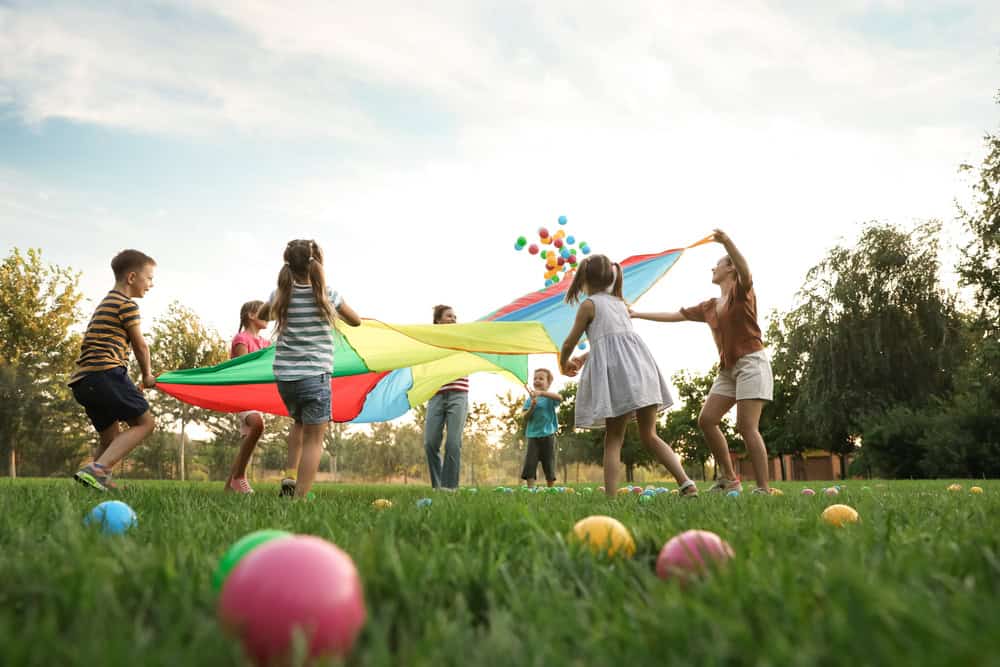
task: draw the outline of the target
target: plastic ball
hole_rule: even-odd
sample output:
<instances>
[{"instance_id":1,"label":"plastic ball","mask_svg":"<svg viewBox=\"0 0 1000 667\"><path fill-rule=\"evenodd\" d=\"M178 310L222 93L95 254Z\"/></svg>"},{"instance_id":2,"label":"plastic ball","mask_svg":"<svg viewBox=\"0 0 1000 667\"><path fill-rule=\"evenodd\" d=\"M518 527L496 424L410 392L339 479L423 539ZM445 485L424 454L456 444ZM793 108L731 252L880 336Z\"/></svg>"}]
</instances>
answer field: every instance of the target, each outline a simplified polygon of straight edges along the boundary
<instances>
[{"instance_id":1,"label":"plastic ball","mask_svg":"<svg viewBox=\"0 0 1000 667\"><path fill-rule=\"evenodd\" d=\"M137 524L137 515L129 505L121 501L114 500L101 502L90 511L84 519L84 526L98 525L104 535L118 535L124 533Z\"/></svg>"},{"instance_id":2,"label":"plastic ball","mask_svg":"<svg viewBox=\"0 0 1000 667\"><path fill-rule=\"evenodd\" d=\"M544 227L540 227L538 230L538 234L540 238L544 238L549 237L549 231Z\"/></svg>"},{"instance_id":3,"label":"plastic ball","mask_svg":"<svg viewBox=\"0 0 1000 667\"><path fill-rule=\"evenodd\" d=\"M598 492L605 492L605 487L603 486L599 486L597 489Z\"/></svg>"},{"instance_id":4,"label":"plastic ball","mask_svg":"<svg viewBox=\"0 0 1000 667\"><path fill-rule=\"evenodd\" d=\"M564 493L570 494L574 494L576 493L575 489L574 489L570 487L564 487Z\"/></svg>"},{"instance_id":5,"label":"plastic ball","mask_svg":"<svg viewBox=\"0 0 1000 667\"><path fill-rule=\"evenodd\" d=\"M540 257L544 259L547 258L548 250L542 250L540 254Z\"/></svg>"},{"instance_id":6,"label":"plastic ball","mask_svg":"<svg viewBox=\"0 0 1000 667\"><path fill-rule=\"evenodd\" d=\"M581 493L586 494L592 494L594 491L594 489L590 487L586 487L582 489L581 488Z\"/></svg>"},{"instance_id":7,"label":"plastic ball","mask_svg":"<svg viewBox=\"0 0 1000 667\"><path fill-rule=\"evenodd\" d=\"M807 496L814 496L816 492L813 489L809 488L806 488L802 489L801 494Z\"/></svg>"},{"instance_id":8,"label":"plastic ball","mask_svg":"<svg viewBox=\"0 0 1000 667\"><path fill-rule=\"evenodd\" d=\"M552 280L550 279L546 279L544 285L546 286L544 287L549 287L553 285L554 284Z\"/></svg>"},{"instance_id":9,"label":"plastic ball","mask_svg":"<svg viewBox=\"0 0 1000 667\"><path fill-rule=\"evenodd\" d=\"M587 346L587 343L585 342L580 342L577 346L578 349L581 350L585 350Z\"/></svg>"},{"instance_id":10,"label":"plastic ball","mask_svg":"<svg viewBox=\"0 0 1000 667\"><path fill-rule=\"evenodd\" d=\"M821 514L822 519L827 523L834 526L841 527L848 523L855 523L860 520L858 513L855 509L849 506L841 504L836 504L828 507Z\"/></svg>"},{"instance_id":11,"label":"plastic ball","mask_svg":"<svg viewBox=\"0 0 1000 667\"><path fill-rule=\"evenodd\" d=\"M563 266L565 263L565 259L561 257L560 256L557 260L557 265L559 266Z\"/></svg>"},{"instance_id":12,"label":"plastic ball","mask_svg":"<svg viewBox=\"0 0 1000 667\"><path fill-rule=\"evenodd\" d=\"M471 487L465 490L470 493L478 493L478 488L474 487Z\"/></svg>"},{"instance_id":13,"label":"plastic ball","mask_svg":"<svg viewBox=\"0 0 1000 667\"><path fill-rule=\"evenodd\" d=\"M739 491L734 489L734 490L729 491L726 495L730 497L737 497L741 496Z\"/></svg>"},{"instance_id":14,"label":"plastic ball","mask_svg":"<svg viewBox=\"0 0 1000 667\"><path fill-rule=\"evenodd\" d=\"M287 658L295 637L305 632L307 658L330 655L346 657L367 618L360 577L350 556L326 540L311 536L294 536L269 542L252 551L233 571L225 583L219 601L218 612L223 625L241 638L246 653L257 665L270 665Z\"/></svg>"},{"instance_id":15,"label":"plastic ball","mask_svg":"<svg viewBox=\"0 0 1000 667\"><path fill-rule=\"evenodd\" d=\"M836 487L828 487L830 488L825 488L823 491L825 495L830 496L835 496L839 494L839 492Z\"/></svg>"},{"instance_id":16,"label":"plastic ball","mask_svg":"<svg viewBox=\"0 0 1000 667\"><path fill-rule=\"evenodd\" d=\"M290 532L279 530L258 530L245 535L230 546L220 559L213 576L212 583L215 590L220 590L229 574L244 557L256 548L275 539L292 536Z\"/></svg>"},{"instance_id":17,"label":"plastic ball","mask_svg":"<svg viewBox=\"0 0 1000 667\"><path fill-rule=\"evenodd\" d=\"M553 236L554 239L559 240L564 239L566 235L566 231L559 229L561 230L557 230Z\"/></svg>"},{"instance_id":18,"label":"plastic ball","mask_svg":"<svg viewBox=\"0 0 1000 667\"><path fill-rule=\"evenodd\" d=\"M637 495L642 494L643 490L640 486L636 486L632 488L632 492Z\"/></svg>"},{"instance_id":19,"label":"plastic ball","mask_svg":"<svg viewBox=\"0 0 1000 667\"><path fill-rule=\"evenodd\" d=\"M538 245L533 243L534 244L529 245L528 248L528 252L533 255L534 255L538 254L539 250L539 249Z\"/></svg>"},{"instance_id":20,"label":"plastic ball","mask_svg":"<svg viewBox=\"0 0 1000 667\"><path fill-rule=\"evenodd\" d=\"M675 489L670 490L670 494L673 495L679 495L680 493L679 489L675 488Z\"/></svg>"},{"instance_id":21,"label":"plastic ball","mask_svg":"<svg viewBox=\"0 0 1000 667\"><path fill-rule=\"evenodd\" d=\"M983 493L983 489L978 486L974 486L969 489L971 493L976 494L981 494Z\"/></svg>"},{"instance_id":22,"label":"plastic ball","mask_svg":"<svg viewBox=\"0 0 1000 667\"><path fill-rule=\"evenodd\" d=\"M432 498L421 498L416 501L416 506L420 508L427 507L432 504Z\"/></svg>"},{"instance_id":23,"label":"plastic ball","mask_svg":"<svg viewBox=\"0 0 1000 667\"><path fill-rule=\"evenodd\" d=\"M497 486L494 490L495 492L500 493L504 492L504 488L506 487L501 486Z\"/></svg>"},{"instance_id":24,"label":"plastic ball","mask_svg":"<svg viewBox=\"0 0 1000 667\"><path fill-rule=\"evenodd\" d=\"M557 238L553 241L553 245L558 248L562 248L564 244L562 239Z\"/></svg>"},{"instance_id":25,"label":"plastic ball","mask_svg":"<svg viewBox=\"0 0 1000 667\"><path fill-rule=\"evenodd\" d=\"M641 497L651 497L656 494L656 493L655 489L647 489L643 491L642 490Z\"/></svg>"},{"instance_id":26,"label":"plastic ball","mask_svg":"<svg viewBox=\"0 0 1000 667\"><path fill-rule=\"evenodd\" d=\"M947 490L951 492L957 492L962 490L962 485L955 483L955 484L948 485Z\"/></svg>"},{"instance_id":27,"label":"plastic ball","mask_svg":"<svg viewBox=\"0 0 1000 667\"><path fill-rule=\"evenodd\" d=\"M711 565L720 565L733 558L734 552L730 545L713 532L701 530L688 530L672 538L663 546L657 559L656 568L657 575L664 580L673 578L684 579L706 573Z\"/></svg>"},{"instance_id":28,"label":"plastic ball","mask_svg":"<svg viewBox=\"0 0 1000 667\"><path fill-rule=\"evenodd\" d=\"M567 224L567 219L565 215L559 216L558 221L559 225L563 225Z\"/></svg>"},{"instance_id":29,"label":"plastic ball","mask_svg":"<svg viewBox=\"0 0 1000 667\"><path fill-rule=\"evenodd\" d=\"M643 494L639 497L639 501L642 503L647 503L652 502L653 498L653 494Z\"/></svg>"},{"instance_id":30,"label":"plastic ball","mask_svg":"<svg viewBox=\"0 0 1000 667\"><path fill-rule=\"evenodd\" d=\"M615 519L611 517L600 515L594 515L578 521L573 528L573 533L576 539L588 546L595 553L604 553L611 557L621 555L627 558L631 558L635 551L635 541L625 526Z\"/></svg>"},{"instance_id":31,"label":"plastic ball","mask_svg":"<svg viewBox=\"0 0 1000 667\"><path fill-rule=\"evenodd\" d=\"M590 248L585 246L581 247L581 252L585 255L589 255L590 251Z\"/></svg>"},{"instance_id":32,"label":"plastic ball","mask_svg":"<svg viewBox=\"0 0 1000 667\"><path fill-rule=\"evenodd\" d=\"M377 509L387 509L392 507L392 503L389 499L380 498L373 501L372 506Z\"/></svg>"},{"instance_id":33,"label":"plastic ball","mask_svg":"<svg viewBox=\"0 0 1000 667\"><path fill-rule=\"evenodd\" d=\"M547 237L541 238L540 241L543 245L550 245L553 241L552 237L548 236Z\"/></svg>"},{"instance_id":34,"label":"plastic ball","mask_svg":"<svg viewBox=\"0 0 1000 667\"><path fill-rule=\"evenodd\" d=\"M569 248L569 250L570 254L575 255L577 254L577 249L575 248Z\"/></svg>"},{"instance_id":35,"label":"plastic ball","mask_svg":"<svg viewBox=\"0 0 1000 667\"><path fill-rule=\"evenodd\" d=\"M516 241L516 245L523 247L527 244L527 238L523 236L519 236Z\"/></svg>"},{"instance_id":36,"label":"plastic ball","mask_svg":"<svg viewBox=\"0 0 1000 667\"><path fill-rule=\"evenodd\" d=\"M554 275L552 279L554 284L560 282L560 278L557 274L555 277Z\"/></svg>"},{"instance_id":37,"label":"plastic ball","mask_svg":"<svg viewBox=\"0 0 1000 667\"><path fill-rule=\"evenodd\" d=\"M769 490L769 495L776 496L783 496L784 492L780 489L775 487L770 487Z\"/></svg>"}]
</instances>

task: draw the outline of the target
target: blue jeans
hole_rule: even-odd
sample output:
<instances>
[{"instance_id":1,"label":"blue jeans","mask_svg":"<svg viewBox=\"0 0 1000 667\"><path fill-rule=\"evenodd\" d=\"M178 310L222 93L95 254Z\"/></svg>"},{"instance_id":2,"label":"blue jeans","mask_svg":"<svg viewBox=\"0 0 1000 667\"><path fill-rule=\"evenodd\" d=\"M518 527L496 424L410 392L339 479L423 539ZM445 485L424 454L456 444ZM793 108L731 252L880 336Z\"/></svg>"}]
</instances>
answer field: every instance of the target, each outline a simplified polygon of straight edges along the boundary
<instances>
[{"instance_id":1,"label":"blue jeans","mask_svg":"<svg viewBox=\"0 0 1000 667\"><path fill-rule=\"evenodd\" d=\"M424 440L432 487L458 488L459 483L462 436L468 410L468 393L463 391L450 391L437 394L430 399L427 405ZM445 426L447 430L443 461L440 452Z\"/></svg>"},{"instance_id":2,"label":"blue jeans","mask_svg":"<svg viewBox=\"0 0 1000 667\"><path fill-rule=\"evenodd\" d=\"M328 423L332 420L331 401L330 374L326 373L292 381L277 381L277 389L290 417L298 424L314 425Z\"/></svg>"}]
</instances>

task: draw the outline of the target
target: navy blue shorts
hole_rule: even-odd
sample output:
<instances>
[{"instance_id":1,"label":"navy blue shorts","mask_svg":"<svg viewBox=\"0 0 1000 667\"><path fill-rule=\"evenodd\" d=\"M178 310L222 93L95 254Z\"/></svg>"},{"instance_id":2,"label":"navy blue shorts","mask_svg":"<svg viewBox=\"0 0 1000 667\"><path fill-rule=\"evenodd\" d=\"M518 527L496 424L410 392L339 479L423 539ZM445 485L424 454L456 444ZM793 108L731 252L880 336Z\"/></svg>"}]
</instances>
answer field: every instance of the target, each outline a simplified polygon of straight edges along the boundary
<instances>
[{"instance_id":1,"label":"navy blue shorts","mask_svg":"<svg viewBox=\"0 0 1000 667\"><path fill-rule=\"evenodd\" d=\"M326 373L293 381L277 381L277 388L289 414L297 424L305 424L310 425L328 423L332 419L331 401L330 374Z\"/></svg>"},{"instance_id":2,"label":"navy blue shorts","mask_svg":"<svg viewBox=\"0 0 1000 667\"><path fill-rule=\"evenodd\" d=\"M149 410L149 404L136 386L128 376L125 367L118 367L113 369L86 374L71 386L75 400L84 407L87 415L96 430L100 432L120 421L126 422L139 417Z\"/></svg>"}]
</instances>

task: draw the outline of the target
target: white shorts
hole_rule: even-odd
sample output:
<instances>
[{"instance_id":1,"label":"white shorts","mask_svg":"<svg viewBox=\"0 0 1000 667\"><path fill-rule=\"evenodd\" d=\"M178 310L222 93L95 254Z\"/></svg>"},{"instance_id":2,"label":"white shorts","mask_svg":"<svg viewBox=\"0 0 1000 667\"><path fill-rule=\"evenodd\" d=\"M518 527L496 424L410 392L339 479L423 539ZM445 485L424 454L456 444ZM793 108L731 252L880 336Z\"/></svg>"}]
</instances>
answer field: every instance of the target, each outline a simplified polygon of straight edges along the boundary
<instances>
[{"instance_id":1,"label":"white shorts","mask_svg":"<svg viewBox=\"0 0 1000 667\"><path fill-rule=\"evenodd\" d=\"M771 366L766 352L762 350L744 355L738 359L732 367L720 371L710 390L709 394L717 394L738 400L756 399L769 401L773 400L773 376Z\"/></svg>"},{"instance_id":2,"label":"white shorts","mask_svg":"<svg viewBox=\"0 0 1000 667\"><path fill-rule=\"evenodd\" d=\"M260 411L251 410L237 413L237 415L241 436L245 437L250 433L250 428L247 422L247 418L252 415L259 415L263 421L263 415Z\"/></svg>"}]
</instances>

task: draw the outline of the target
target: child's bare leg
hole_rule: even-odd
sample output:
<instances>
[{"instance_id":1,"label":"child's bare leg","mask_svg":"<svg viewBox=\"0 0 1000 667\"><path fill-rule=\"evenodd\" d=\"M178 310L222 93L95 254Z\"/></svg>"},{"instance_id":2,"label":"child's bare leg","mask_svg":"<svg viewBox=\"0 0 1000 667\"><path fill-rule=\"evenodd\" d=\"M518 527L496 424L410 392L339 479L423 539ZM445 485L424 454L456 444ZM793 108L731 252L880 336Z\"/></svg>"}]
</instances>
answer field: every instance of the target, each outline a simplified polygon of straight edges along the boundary
<instances>
[{"instance_id":1,"label":"child's bare leg","mask_svg":"<svg viewBox=\"0 0 1000 667\"><path fill-rule=\"evenodd\" d=\"M689 480L678 456L658 435L656 431L656 424L657 406L651 405L637 410L637 418L640 438L643 445L659 462L663 464L674 477L678 484L683 484Z\"/></svg>"},{"instance_id":2,"label":"child's bare leg","mask_svg":"<svg viewBox=\"0 0 1000 667\"><path fill-rule=\"evenodd\" d=\"M526 479L526 485L528 488L532 488L535 486L536 480L534 479Z\"/></svg>"},{"instance_id":3,"label":"child's bare leg","mask_svg":"<svg viewBox=\"0 0 1000 667\"><path fill-rule=\"evenodd\" d=\"M287 454L285 470L285 475L290 475L294 473L299 466L303 445L303 425L299 423L295 423L291 429L287 441Z\"/></svg>"},{"instance_id":4,"label":"child's bare leg","mask_svg":"<svg viewBox=\"0 0 1000 667\"><path fill-rule=\"evenodd\" d=\"M607 418L604 445L604 454L603 463L605 486L605 494L609 497L615 497L618 491L619 465L627 422L627 416Z\"/></svg>"},{"instance_id":5,"label":"child's bare leg","mask_svg":"<svg viewBox=\"0 0 1000 667\"><path fill-rule=\"evenodd\" d=\"M719 476L732 481L737 478L729 451L728 443L719 426L722 419L735 403L734 398L717 394L709 394L698 418L698 423L718 468Z\"/></svg>"},{"instance_id":6,"label":"child's bare leg","mask_svg":"<svg viewBox=\"0 0 1000 667\"><path fill-rule=\"evenodd\" d=\"M298 475L296 489L296 496L303 497L308 493L316 477L323 451L323 438L329 423L325 422L318 424L307 424L302 427L302 438L301 457L298 468Z\"/></svg>"},{"instance_id":7,"label":"child's bare leg","mask_svg":"<svg viewBox=\"0 0 1000 667\"><path fill-rule=\"evenodd\" d=\"M769 485L769 476L767 466L767 453L765 443L759 431L759 420L765 401L754 399L745 399L737 402L737 429L744 441L751 460L758 488L767 489Z\"/></svg>"},{"instance_id":8,"label":"child's bare leg","mask_svg":"<svg viewBox=\"0 0 1000 667\"><path fill-rule=\"evenodd\" d=\"M119 423L117 421L99 433L99 442L94 454L94 462L98 461L121 431Z\"/></svg>"},{"instance_id":9,"label":"child's bare leg","mask_svg":"<svg viewBox=\"0 0 1000 667\"><path fill-rule=\"evenodd\" d=\"M246 476L246 468L264 428L263 420L260 414L250 414L244 418L249 429L247 434L241 440L239 450L231 468L229 480Z\"/></svg>"},{"instance_id":10,"label":"child's bare leg","mask_svg":"<svg viewBox=\"0 0 1000 667\"><path fill-rule=\"evenodd\" d=\"M155 421L151 413L147 411L141 416L129 421L130 428L119 433L96 461L100 465L109 470L136 447L154 429Z\"/></svg>"}]
</instances>

